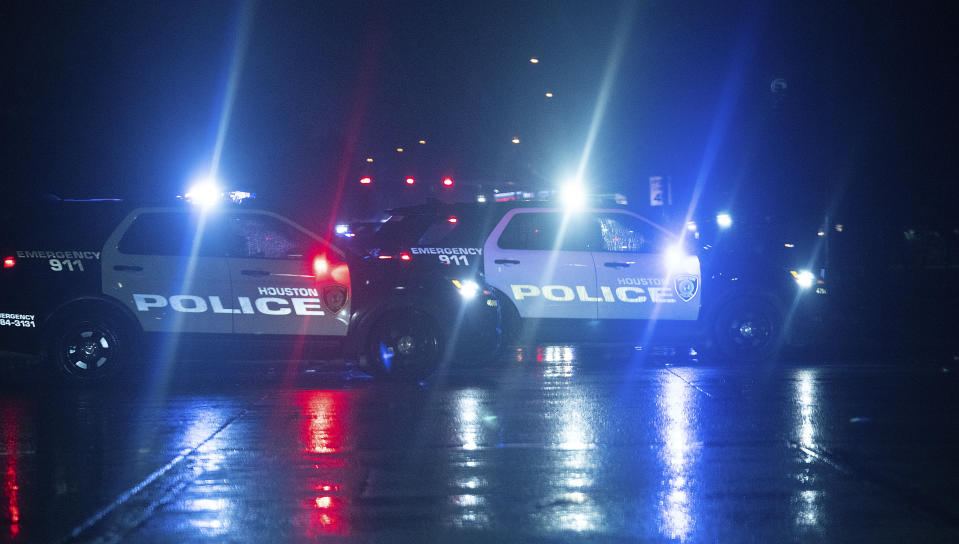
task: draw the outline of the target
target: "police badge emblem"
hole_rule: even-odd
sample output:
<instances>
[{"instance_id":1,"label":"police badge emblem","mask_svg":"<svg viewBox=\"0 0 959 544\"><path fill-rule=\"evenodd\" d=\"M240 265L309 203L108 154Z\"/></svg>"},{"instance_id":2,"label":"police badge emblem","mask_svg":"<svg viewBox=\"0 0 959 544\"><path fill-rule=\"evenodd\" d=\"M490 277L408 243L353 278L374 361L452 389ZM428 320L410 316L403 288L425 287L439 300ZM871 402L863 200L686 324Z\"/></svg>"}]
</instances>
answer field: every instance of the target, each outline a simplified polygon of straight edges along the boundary
<instances>
[{"instance_id":1,"label":"police badge emblem","mask_svg":"<svg viewBox=\"0 0 959 544\"><path fill-rule=\"evenodd\" d=\"M694 298L698 291L700 281L698 276L685 274L681 275L677 275L674 279L674 289L681 300L688 302Z\"/></svg>"}]
</instances>

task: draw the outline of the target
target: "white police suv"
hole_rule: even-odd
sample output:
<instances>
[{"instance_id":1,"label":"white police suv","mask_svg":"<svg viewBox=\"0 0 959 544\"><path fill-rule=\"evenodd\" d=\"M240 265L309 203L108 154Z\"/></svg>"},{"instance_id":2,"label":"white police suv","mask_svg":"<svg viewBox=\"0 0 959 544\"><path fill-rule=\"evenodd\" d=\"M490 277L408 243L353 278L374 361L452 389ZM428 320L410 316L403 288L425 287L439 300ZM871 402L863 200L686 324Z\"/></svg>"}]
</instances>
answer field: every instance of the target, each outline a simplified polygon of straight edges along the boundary
<instances>
[{"instance_id":1,"label":"white police suv","mask_svg":"<svg viewBox=\"0 0 959 544\"><path fill-rule=\"evenodd\" d=\"M434 260L450 268L472 268L480 272L503 300L504 331L510 341L519 341L521 328L537 339L566 340L598 337L640 343L683 343L710 348L736 360L757 360L773 354L787 337L789 326L816 298L802 295L788 269L753 259L719 258L714 253L699 252L659 225L625 209L597 207L572 211L535 202L446 204L433 202L423 205L394 209L377 234L364 242L369 253L407 251L414 259Z\"/></svg>"},{"instance_id":2,"label":"white police suv","mask_svg":"<svg viewBox=\"0 0 959 544\"><path fill-rule=\"evenodd\" d=\"M188 343L215 347L233 345L239 341L284 342L297 348L318 347L327 355L346 355L370 371L389 376L419 378L433 371L442 361L498 343L499 312L496 298L473 275L406 274L398 262L357 258L329 243L326 239L273 212L236 207L204 209L186 206L138 206L116 201L56 201L24 209L4 211L3 224L9 235L0 248L5 263L0 274L0 350L41 350L61 376L79 380L99 380L140 359L144 347Z\"/></svg>"}]
</instances>

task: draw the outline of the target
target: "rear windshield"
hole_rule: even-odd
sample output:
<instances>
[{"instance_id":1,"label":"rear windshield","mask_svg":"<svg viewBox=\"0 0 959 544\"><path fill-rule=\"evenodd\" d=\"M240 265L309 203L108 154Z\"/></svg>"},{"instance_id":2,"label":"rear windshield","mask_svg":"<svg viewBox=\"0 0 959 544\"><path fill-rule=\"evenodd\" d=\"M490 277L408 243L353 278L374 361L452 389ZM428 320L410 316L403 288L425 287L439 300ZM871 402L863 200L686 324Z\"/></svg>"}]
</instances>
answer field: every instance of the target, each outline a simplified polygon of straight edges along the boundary
<instances>
[{"instance_id":1,"label":"rear windshield","mask_svg":"<svg viewBox=\"0 0 959 544\"><path fill-rule=\"evenodd\" d=\"M378 246L438 246L481 247L484 243L487 232L481 218L471 214L418 214L414 215L393 215L380 228L375 238Z\"/></svg>"}]
</instances>

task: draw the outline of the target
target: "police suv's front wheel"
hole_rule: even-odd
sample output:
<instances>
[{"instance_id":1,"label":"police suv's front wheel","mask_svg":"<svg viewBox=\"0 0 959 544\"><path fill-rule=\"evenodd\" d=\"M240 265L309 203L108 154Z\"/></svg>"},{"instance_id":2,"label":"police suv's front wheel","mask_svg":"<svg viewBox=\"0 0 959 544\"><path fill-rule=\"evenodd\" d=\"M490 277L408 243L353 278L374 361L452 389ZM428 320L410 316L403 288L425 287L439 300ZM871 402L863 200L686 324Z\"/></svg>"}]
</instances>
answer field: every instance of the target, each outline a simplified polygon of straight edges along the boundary
<instances>
[{"instance_id":1,"label":"police suv's front wheel","mask_svg":"<svg viewBox=\"0 0 959 544\"><path fill-rule=\"evenodd\" d=\"M413 309L390 311L379 318L371 329L367 346L367 353L372 365L372 369L378 376L392 379L416 381L426 378L436 370L443 356L444 342L440 327L436 321L426 313Z\"/></svg>"},{"instance_id":2,"label":"police suv's front wheel","mask_svg":"<svg viewBox=\"0 0 959 544\"><path fill-rule=\"evenodd\" d=\"M754 362L771 357L782 347L784 336L782 315L771 303L756 297L746 297L727 301L717 311L712 323L712 338L715 346L721 355L734 361Z\"/></svg>"},{"instance_id":3,"label":"police suv's front wheel","mask_svg":"<svg viewBox=\"0 0 959 544\"><path fill-rule=\"evenodd\" d=\"M127 365L133 352L134 334L131 327L114 317L78 314L64 317L55 322L50 333L47 355L57 377L69 382L86 384L100 382L115 375Z\"/></svg>"}]
</instances>

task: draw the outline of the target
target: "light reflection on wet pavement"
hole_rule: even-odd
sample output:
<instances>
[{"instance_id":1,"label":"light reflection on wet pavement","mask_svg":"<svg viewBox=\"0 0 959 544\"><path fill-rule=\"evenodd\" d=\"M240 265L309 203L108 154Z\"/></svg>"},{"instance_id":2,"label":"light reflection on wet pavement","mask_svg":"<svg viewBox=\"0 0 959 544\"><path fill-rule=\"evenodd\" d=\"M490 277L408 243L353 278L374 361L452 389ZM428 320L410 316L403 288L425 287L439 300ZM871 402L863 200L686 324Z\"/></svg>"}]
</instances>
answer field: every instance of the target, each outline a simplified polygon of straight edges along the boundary
<instances>
[{"instance_id":1,"label":"light reflection on wet pavement","mask_svg":"<svg viewBox=\"0 0 959 544\"><path fill-rule=\"evenodd\" d=\"M31 382L5 384L0 393L0 542L81 541L177 542L203 540L306 541L335 536L351 540L421 541L634 540L669 541L955 541L959 535L958 473L951 467L959 455L959 425L952 417L959 402L954 375L935 365L814 364L765 364L750 368L706 364L670 353L654 355L632 349L547 345L508 352L496 365L452 374L422 385L382 384L329 367L308 370L251 363L220 377L216 366L187 378L178 375L161 392L147 380L104 391L52 390Z\"/></svg>"}]
</instances>

